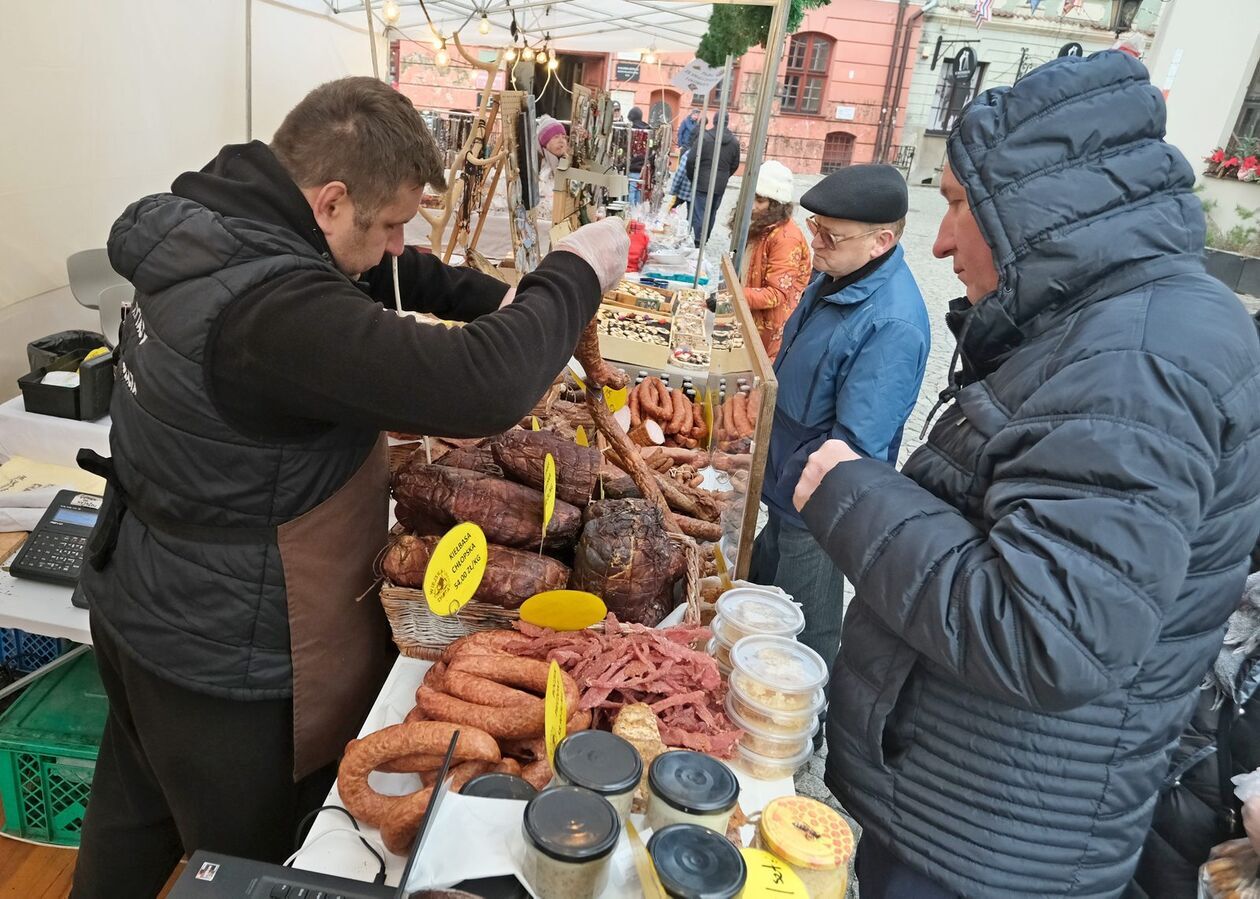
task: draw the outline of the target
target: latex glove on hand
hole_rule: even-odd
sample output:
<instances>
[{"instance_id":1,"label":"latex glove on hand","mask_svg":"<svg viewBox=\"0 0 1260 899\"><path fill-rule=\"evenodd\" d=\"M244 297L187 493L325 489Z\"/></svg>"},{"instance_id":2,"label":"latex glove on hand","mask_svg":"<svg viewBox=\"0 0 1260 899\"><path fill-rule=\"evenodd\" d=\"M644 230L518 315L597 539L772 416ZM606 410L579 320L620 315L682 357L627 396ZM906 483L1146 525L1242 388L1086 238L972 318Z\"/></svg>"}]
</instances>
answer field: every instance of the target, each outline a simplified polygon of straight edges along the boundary
<instances>
[{"instance_id":1,"label":"latex glove on hand","mask_svg":"<svg viewBox=\"0 0 1260 899\"><path fill-rule=\"evenodd\" d=\"M843 441L834 438L825 442L809 457L794 492L793 505L798 511L802 511L824 478L839 464L862 458Z\"/></svg>"},{"instance_id":2,"label":"latex glove on hand","mask_svg":"<svg viewBox=\"0 0 1260 899\"><path fill-rule=\"evenodd\" d=\"M588 263L595 272L600 284L601 293L607 292L619 282L626 270L630 244L624 223L620 218L612 217L598 222L582 226L559 241L552 247L552 251L563 251L573 253Z\"/></svg>"}]
</instances>

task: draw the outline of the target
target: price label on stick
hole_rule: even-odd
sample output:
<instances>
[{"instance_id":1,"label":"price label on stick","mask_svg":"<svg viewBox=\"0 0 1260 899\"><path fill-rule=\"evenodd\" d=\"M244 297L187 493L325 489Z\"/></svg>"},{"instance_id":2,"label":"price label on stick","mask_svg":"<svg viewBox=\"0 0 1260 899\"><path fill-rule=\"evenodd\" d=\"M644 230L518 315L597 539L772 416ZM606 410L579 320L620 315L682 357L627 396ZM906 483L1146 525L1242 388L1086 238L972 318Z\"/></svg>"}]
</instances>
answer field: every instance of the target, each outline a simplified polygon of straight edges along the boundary
<instances>
[{"instance_id":1,"label":"price label on stick","mask_svg":"<svg viewBox=\"0 0 1260 899\"><path fill-rule=\"evenodd\" d=\"M552 661L549 670L545 700L545 738L548 761L554 766L554 754L557 746L565 738L568 714L562 672L557 662Z\"/></svg>"},{"instance_id":2,"label":"price label on stick","mask_svg":"<svg viewBox=\"0 0 1260 899\"><path fill-rule=\"evenodd\" d=\"M575 441L578 446L589 447L589 441L586 433L584 427L579 425L576 431Z\"/></svg>"},{"instance_id":3,"label":"price label on stick","mask_svg":"<svg viewBox=\"0 0 1260 899\"><path fill-rule=\"evenodd\" d=\"M706 390L702 407L707 434L710 447L715 446L718 442L714 433L714 422L715 418L714 403L714 391L711 387Z\"/></svg>"},{"instance_id":4,"label":"price label on stick","mask_svg":"<svg viewBox=\"0 0 1260 899\"><path fill-rule=\"evenodd\" d=\"M613 389L606 386L603 389L604 399L610 411L615 413L628 404L629 388Z\"/></svg>"},{"instance_id":5,"label":"price label on stick","mask_svg":"<svg viewBox=\"0 0 1260 899\"><path fill-rule=\"evenodd\" d=\"M752 897L773 896L777 899L808 899L809 893L799 875L786 863L767 851L753 848L744 848L740 850L746 865L747 875L744 889L740 896Z\"/></svg>"},{"instance_id":6,"label":"price label on stick","mask_svg":"<svg viewBox=\"0 0 1260 899\"><path fill-rule=\"evenodd\" d=\"M531 415L531 427L533 431L539 431L541 430L539 421L537 416Z\"/></svg>"},{"instance_id":7,"label":"price label on stick","mask_svg":"<svg viewBox=\"0 0 1260 899\"><path fill-rule=\"evenodd\" d=\"M654 864L645 846L632 821L627 817L625 821L626 834L631 846L635 866L639 879L642 895L647 899L668 899L668 895L665 890L655 869ZM752 896L757 894L742 893L742 895Z\"/></svg>"},{"instance_id":8,"label":"price label on stick","mask_svg":"<svg viewBox=\"0 0 1260 899\"><path fill-rule=\"evenodd\" d=\"M553 515L555 503L556 481L555 463L552 455L549 453L545 455L543 477L543 523L542 532L544 541L548 527Z\"/></svg>"},{"instance_id":9,"label":"price label on stick","mask_svg":"<svg viewBox=\"0 0 1260 899\"><path fill-rule=\"evenodd\" d=\"M519 609L520 620L528 623L558 631L574 631L583 629L604 620L607 615L606 605L598 596L584 591L563 589L543 592L535 595L526 600Z\"/></svg>"},{"instance_id":10,"label":"price label on stick","mask_svg":"<svg viewBox=\"0 0 1260 899\"><path fill-rule=\"evenodd\" d=\"M473 523L464 523L455 526L442 537L435 548L425 572L423 589L429 607L434 614L441 616L453 615L471 600L484 576L488 555L486 538L481 528Z\"/></svg>"}]
</instances>

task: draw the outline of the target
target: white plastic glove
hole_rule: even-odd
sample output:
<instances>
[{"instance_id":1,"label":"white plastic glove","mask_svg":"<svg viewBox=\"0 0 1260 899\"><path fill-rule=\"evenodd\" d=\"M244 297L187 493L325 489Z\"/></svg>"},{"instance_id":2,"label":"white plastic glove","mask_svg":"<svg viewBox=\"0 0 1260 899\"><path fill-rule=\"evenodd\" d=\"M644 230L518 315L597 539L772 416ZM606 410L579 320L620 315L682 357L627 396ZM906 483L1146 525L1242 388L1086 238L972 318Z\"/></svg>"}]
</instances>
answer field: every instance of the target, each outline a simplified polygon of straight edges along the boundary
<instances>
[{"instance_id":1,"label":"white plastic glove","mask_svg":"<svg viewBox=\"0 0 1260 899\"><path fill-rule=\"evenodd\" d=\"M621 218L611 217L598 222L582 226L552 246L552 251L564 251L576 254L593 268L599 280L601 293L606 292L617 284L626 271L629 248L629 237Z\"/></svg>"}]
</instances>

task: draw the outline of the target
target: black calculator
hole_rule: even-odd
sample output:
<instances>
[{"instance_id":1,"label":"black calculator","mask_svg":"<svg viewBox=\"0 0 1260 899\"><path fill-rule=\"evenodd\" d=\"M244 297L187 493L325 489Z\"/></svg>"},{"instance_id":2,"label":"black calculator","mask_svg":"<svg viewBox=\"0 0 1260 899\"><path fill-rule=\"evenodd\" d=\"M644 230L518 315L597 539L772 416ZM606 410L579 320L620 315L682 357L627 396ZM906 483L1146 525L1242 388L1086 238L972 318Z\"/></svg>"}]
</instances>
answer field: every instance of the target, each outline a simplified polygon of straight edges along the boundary
<instances>
[{"instance_id":1,"label":"black calculator","mask_svg":"<svg viewBox=\"0 0 1260 899\"><path fill-rule=\"evenodd\" d=\"M14 576L72 585L77 584L88 538L97 520L102 501L100 496L63 489L57 495L10 565L10 573Z\"/></svg>"}]
</instances>

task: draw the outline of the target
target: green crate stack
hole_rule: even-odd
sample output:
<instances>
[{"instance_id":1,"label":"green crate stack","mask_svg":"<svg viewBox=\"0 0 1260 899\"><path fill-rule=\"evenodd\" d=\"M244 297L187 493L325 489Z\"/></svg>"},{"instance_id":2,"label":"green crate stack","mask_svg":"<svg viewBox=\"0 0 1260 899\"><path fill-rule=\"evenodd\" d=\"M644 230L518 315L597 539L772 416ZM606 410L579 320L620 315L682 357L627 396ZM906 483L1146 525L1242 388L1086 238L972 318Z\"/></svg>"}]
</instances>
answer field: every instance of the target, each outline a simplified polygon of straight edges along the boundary
<instances>
[{"instance_id":1,"label":"green crate stack","mask_svg":"<svg viewBox=\"0 0 1260 899\"><path fill-rule=\"evenodd\" d=\"M58 845L77 847L108 706L93 655L89 652L40 677L0 718L0 801L4 809L3 831L23 838Z\"/></svg>"}]
</instances>

